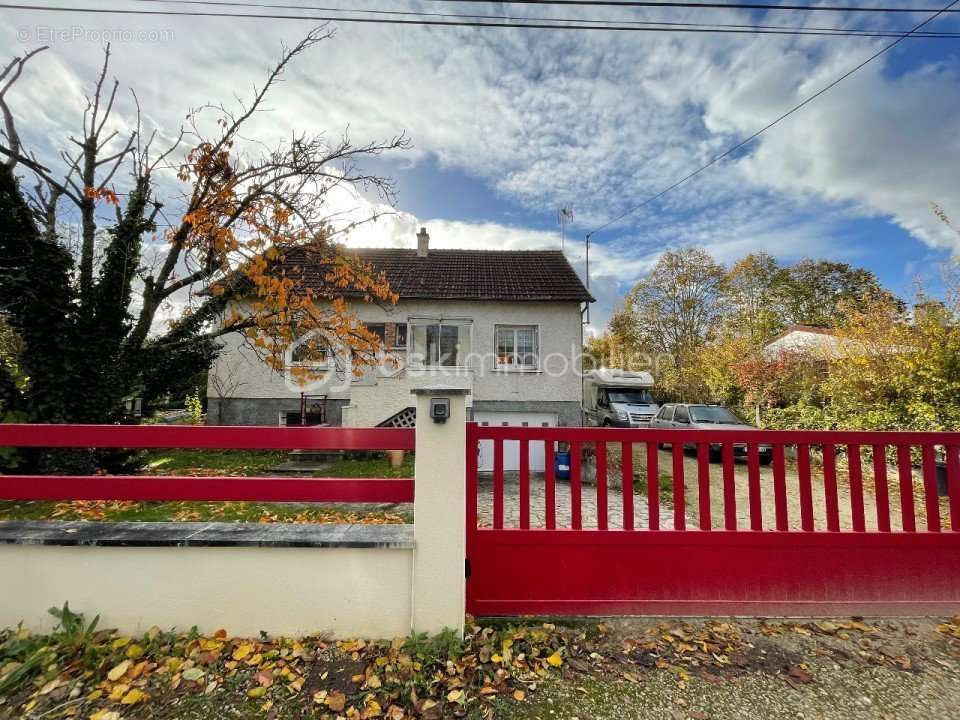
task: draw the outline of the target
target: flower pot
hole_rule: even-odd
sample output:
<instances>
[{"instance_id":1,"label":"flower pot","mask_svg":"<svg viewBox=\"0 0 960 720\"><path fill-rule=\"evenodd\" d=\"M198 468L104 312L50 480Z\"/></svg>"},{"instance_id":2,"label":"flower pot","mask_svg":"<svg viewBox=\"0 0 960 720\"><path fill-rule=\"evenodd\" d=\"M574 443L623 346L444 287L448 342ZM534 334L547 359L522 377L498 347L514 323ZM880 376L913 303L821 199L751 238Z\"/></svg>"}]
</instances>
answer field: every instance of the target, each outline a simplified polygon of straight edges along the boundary
<instances>
[{"instance_id":1,"label":"flower pot","mask_svg":"<svg viewBox=\"0 0 960 720\"><path fill-rule=\"evenodd\" d=\"M396 469L402 466L404 459L405 451L401 450L389 450L387 453L387 457L391 468Z\"/></svg>"}]
</instances>

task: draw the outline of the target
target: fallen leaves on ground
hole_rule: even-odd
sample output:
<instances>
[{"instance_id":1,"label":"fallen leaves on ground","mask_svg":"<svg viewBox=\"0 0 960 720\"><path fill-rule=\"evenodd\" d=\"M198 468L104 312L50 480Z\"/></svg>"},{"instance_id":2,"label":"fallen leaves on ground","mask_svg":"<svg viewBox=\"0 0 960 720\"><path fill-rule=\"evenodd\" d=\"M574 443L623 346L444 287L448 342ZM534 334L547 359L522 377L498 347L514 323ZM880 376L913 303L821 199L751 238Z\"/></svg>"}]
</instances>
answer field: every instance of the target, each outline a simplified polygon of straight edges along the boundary
<instances>
[{"instance_id":1,"label":"fallen leaves on ground","mask_svg":"<svg viewBox=\"0 0 960 720\"><path fill-rule=\"evenodd\" d=\"M817 681L811 667L796 649L797 642L840 661L847 657L916 672L912 658L891 649L887 629L858 619L821 621L657 621L632 624L615 632L600 622L569 628L543 622L495 627L477 625L468 617L466 636L461 642L451 632L431 639L421 636L376 642L353 638L334 642L321 638L233 638L224 630L205 635L165 633L154 627L141 637L131 637L83 623L74 616L73 629L36 637L22 630L0 631L0 718L63 717L85 720L134 720L155 705L170 703L183 696L207 696L271 716L281 707L332 720L484 718L500 717L503 704L531 702L543 682L591 677L638 684L648 673L667 672L681 689L695 676L706 682L728 682L753 672L776 675L795 691ZM960 617L936 626L939 633L952 641L960 639Z\"/></svg>"},{"instance_id":2,"label":"fallen leaves on ground","mask_svg":"<svg viewBox=\"0 0 960 720\"><path fill-rule=\"evenodd\" d=\"M203 521L314 524L353 524L384 525L405 524L411 522L408 514L391 510L364 510L332 505L309 507L298 507L240 502L150 502L89 500L91 501L60 501L44 512L31 510L36 503L25 502L10 504L0 510L0 516L6 519L21 519L25 511L30 519L40 517L65 521L171 521L178 522Z\"/></svg>"}]
</instances>

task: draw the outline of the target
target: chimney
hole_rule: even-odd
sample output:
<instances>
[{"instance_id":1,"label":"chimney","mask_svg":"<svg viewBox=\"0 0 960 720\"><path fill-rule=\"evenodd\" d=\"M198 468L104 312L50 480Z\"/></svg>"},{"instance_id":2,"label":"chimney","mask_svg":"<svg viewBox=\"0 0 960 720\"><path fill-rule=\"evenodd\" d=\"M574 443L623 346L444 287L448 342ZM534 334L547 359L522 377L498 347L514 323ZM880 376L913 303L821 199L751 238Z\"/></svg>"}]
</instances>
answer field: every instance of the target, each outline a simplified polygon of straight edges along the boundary
<instances>
[{"instance_id":1,"label":"chimney","mask_svg":"<svg viewBox=\"0 0 960 720\"><path fill-rule=\"evenodd\" d=\"M429 236L425 227L421 227L420 231L417 235L417 257L427 257L429 248Z\"/></svg>"}]
</instances>

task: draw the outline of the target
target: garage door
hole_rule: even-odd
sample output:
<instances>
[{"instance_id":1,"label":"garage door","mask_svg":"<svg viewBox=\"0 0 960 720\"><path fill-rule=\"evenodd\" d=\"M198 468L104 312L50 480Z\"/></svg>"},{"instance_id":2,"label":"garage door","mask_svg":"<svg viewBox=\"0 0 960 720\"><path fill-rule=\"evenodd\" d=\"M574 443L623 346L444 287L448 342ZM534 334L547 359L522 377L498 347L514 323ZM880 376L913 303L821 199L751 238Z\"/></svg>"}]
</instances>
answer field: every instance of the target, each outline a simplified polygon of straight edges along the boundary
<instances>
[{"instance_id":1,"label":"garage door","mask_svg":"<svg viewBox=\"0 0 960 720\"><path fill-rule=\"evenodd\" d=\"M482 426L503 426L556 427L558 420L557 413L499 412L474 412L474 420ZM503 453L504 471L519 471L519 441L504 441ZM482 472L493 472L493 441L480 441L479 446L478 469ZM544 449L542 443L530 443L530 469L534 472L544 472Z\"/></svg>"}]
</instances>

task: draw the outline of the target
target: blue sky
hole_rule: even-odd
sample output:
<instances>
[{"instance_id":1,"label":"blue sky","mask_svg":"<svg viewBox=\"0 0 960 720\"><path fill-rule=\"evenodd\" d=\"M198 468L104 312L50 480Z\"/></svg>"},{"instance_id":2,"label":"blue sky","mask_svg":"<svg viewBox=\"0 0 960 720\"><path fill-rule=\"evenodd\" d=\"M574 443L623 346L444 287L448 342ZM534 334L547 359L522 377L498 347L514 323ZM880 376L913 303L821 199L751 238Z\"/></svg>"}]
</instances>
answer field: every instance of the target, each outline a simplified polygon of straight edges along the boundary
<instances>
[{"instance_id":1,"label":"blue sky","mask_svg":"<svg viewBox=\"0 0 960 720\"><path fill-rule=\"evenodd\" d=\"M426 224L436 246L531 248L559 246L556 208L571 204L577 214L568 245L570 259L582 270L582 235L672 183L776 117L888 43L888 39L550 32L340 25L335 36L298 60L268 103L273 110L256 121L258 136L281 140L295 129L336 134L349 125L351 137L359 142L407 131L415 148L370 165L398 181L397 214L353 235L350 244L413 246L416 228ZM930 201L960 217L960 40L908 40L738 153L666 197L596 235L591 280L599 300L593 318L601 326L624 293L666 248L702 244L725 263L761 249L787 262L804 257L827 257L866 266L895 292L909 298L918 275L936 287L938 263L960 248L960 238L934 218ZM247 92L280 52L310 28L303 22L127 17L0 11L0 46L18 52L37 45L45 28L81 28L80 38L55 41L11 97L27 138L41 156L52 157L81 112L83 94L97 68L102 31L133 30L164 31L162 40L114 42L114 73L124 87L134 86L151 122L167 135L175 130L187 107L210 101L230 102L234 92ZM491 3L466 12L648 20L738 22L904 29L914 26L923 16L876 17L826 13L699 12L688 10L539 8ZM358 218L372 211L376 198L342 198ZM401 7L451 13L456 5L409 1ZM937 21L936 29L960 31L959 17ZM90 2L84 6L131 7L127 1ZM398 4L365 0L363 7L398 9ZM131 105L121 101L117 118L130 117ZM75 109L74 117L62 111L64 100Z\"/></svg>"}]
</instances>

